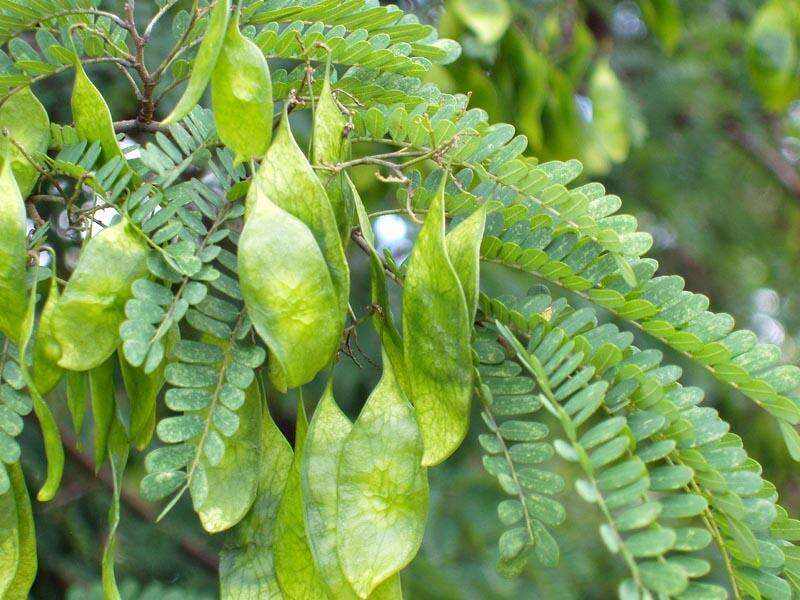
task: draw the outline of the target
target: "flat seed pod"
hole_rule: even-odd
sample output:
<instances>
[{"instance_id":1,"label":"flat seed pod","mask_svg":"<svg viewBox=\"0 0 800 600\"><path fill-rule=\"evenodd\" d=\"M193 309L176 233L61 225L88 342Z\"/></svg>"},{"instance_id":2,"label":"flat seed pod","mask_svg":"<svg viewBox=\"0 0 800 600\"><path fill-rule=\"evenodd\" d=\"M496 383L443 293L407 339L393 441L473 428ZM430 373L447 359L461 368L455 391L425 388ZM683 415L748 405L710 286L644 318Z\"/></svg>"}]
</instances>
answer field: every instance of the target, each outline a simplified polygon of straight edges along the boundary
<instances>
[{"instance_id":1,"label":"flat seed pod","mask_svg":"<svg viewBox=\"0 0 800 600\"><path fill-rule=\"evenodd\" d=\"M248 314L258 334L266 343L270 351L269 374L272 383L281 391L307 383L329 363L338 346L341 328L337 298L326 263L313 236L305 224L267 199L256 182L249 193L259 196L248 216L239 241L238 256L240 286Z\"/></svg>"},{"instance_id":2,"label":"flat seed pod","mask_svg":"<svg viewBox=\"0 0 800 600\"><path fill-rule=\"evenodd\" d=\"M202 41L192 65L189 81L183 94L170 114L161 122L166 125L177 122L186 116L197 104L203 95L213 71L225 39L225 34L230 15L231 0L219 0L215 3L208 20L208 25Z\"/></svg>"},{"instance_id":3,"label":"flat seed pod","mask_svg":"<svg viewBox=\"0 0 800 600\"><path fill-rule=\"evenodd\" d=\"M26 215L23 200L13 174L8 139L2 138L2 153L0 169L0 307L0 331L16 343L19 342L27 304L26 287Z\"/></svg>"},{"instance_id":4,"label":"flat seed pod","mask_svg":"<svg viewBox=\"0 0 800 600\"><path fill-rule=\"evenodd\" d=\"M48 404L44 400L35 385L28 364L28 353L29 345L32 340L36 300L36 290L35 286L31 288L22 327L17 356L17 362L21 379L27 387L31 398L33 410L41 428L47 464L45 480L37 495L38 501L49 501L54 497L58 490L63 472L64 462L64 452L58 426ZM37 281L38 271L38 266L33 269L33 280Z\"/></svg>"},{"instance_id":5,"label":"flat seed pod","mask_svg":"<svg viewBox=\"0 0 800 600\"><path fill-rule=\"evenodd\" d=\"M337 552L343 572L359 597L366 598L382 583L398 572L413 559L422 541L428 509L428 486L426 470L420 466L422 455L422 440L413 409L401 391L385 355L383 376L371 394L342 446L337 479L338 503Z\"/></svg>"},{"instance_id":6,"label":"flat seed pod","mask_svg":"<svg viewBox=\"0 0 800 600\"><path fill-rule=\"evenodd\" d=\"M108 107L102 95L88 77L80 61L75 61L75 78L71 101L71 108L76 129L80 137L91 142L100 142L103 160L107 162L114 157L123 155L115 136L112 117Z\"/></svg>"},{"instance_id":7,"label":"flat seed pod","mask_svg":"<svg viewBox=\"0 0 800 600\"><path fill-rule=\"evenodd\" d=\"M343 326L349 299L349 270L337 228L336 219L324 188L307 159L293 138L289 125L288 116L284 108L284 114L276 135L254 179L266 198L304 223L312 233L329 268L339 307L339 327ZM253 210L253 201L262 197L248 196L247 211Z\"/></svg>"},{"instance_id":8,"label":"flat seed pod","mask_svg":"<svg viewBox=\"0 0 800 600\"><path fill-rule=\"evenodd\" d=\"M143 239L127 223L123 221L105 229L86 243L77 266L63 292L53 314L51 328L62 352L58 364L65 369L82 371L90 369L100 364L110 356L120 343L119 327L125 319L124 305L131 296L131 282L148 275L146 260L148 249Z\"/></svg>"},{"instance_id":9,"label":"flat seed pod","mask_svg":"<svg viewBox=\"0 0 800 600\"><path fill-rule=\"evenodd\" d=\"M32 510L22 471L18 462L7 466L11 486L10 490L0 496L0 561L0 595L4 598L27 598L37 571L37 551Z\"/></svg>"},{"instance_id":10,"label":"flat seed pod","mask_svg":"<svg viewBox=\"0 0 800 600\"><path fill-rule=\"evenodd\" d=\"M273 101L269 67L262 51L239 31L238 12L230 24L211 78L212 107L215 122L220 140L235 152L237 162L263 155L268 148L272 133Z\"/></svg>"},{"instance_id":11,"label":"flat seed pod","mask_svg":"<svg viewBox=\"0 0 800 600\"><path fill-rule=\"evenodd\" d=\"M298 401L298 416L296 425L294 457L281 501L277 516L274 547L276 575L283 595L287 600L324 600L328 597L313 558L309 545L304 520L300 470L302 462L308 425L302 398Z\"/></svg>"},{"instance_id":12,"label":"flat seed pod","mask_svg":"<svg viewBox=\"0 0 800 600\"><path fill-rule=\"evenodd\" d=\"M275 574L274 555L275 521L292 461L293 453L291 447L273 421L269 411L264 409L261 428L260 468L257 494L253 505L247 515L231 532L220 555L220 595L223 600L246 599L279 599L283 597Z\"/></svg>"},{"instance_id":13,"label":"flat seed pod","mask_svg":"<svg viewBox=\"0 0 800 600\"><path fill-rule=\"evenodd\" d=\"M403 298L403 326L406 366L412 397L425 446L422 464L428 466L440 463L456 450L467 432L472 389L471 326L463 290L446 251L444 229L444 206L443 187L433 199L408 261Z\"/></svg>"},{"instance_id":14,"label":"flat seed pod","mask_svg":"<svg viewBox=\"0 0 800 600\"><path fill-rule=\"evenodd\" d=\"M194 507L205 530L214 533L229 529L242 520L254 502L258 488L261 440L262 398L258 383L255 379L246 391L244 404L238 409L239 425L235 433L226 438L224 454L218 464L212 465L205 453L200 450L201 454L190 487Z\"/></svg>"},{"instance_id":15,"label":"flat seed pod","mask_svg":"<svg viewBox=\"0 0 800 600\"><path fill-rule=\"evenodd\" d=\"M345 159L349 149L345 133L346 122L333 97L328 73L319 96L314 117L313 142L312 148L313 162L320 165L335 165ZM350 228L355 212L355 201L352 184L344 171L337 173L322 171L320 177L327 193L343 244L346 244L350 236Z\"/></svg>"},{"instance_id":16,"label":"flat seed pod","mask_svg":"<svg viewBox=\"0 0 800 600\"><path fill-rule=\"evenodd\" d=\"M47 299L42 310L34 341L33 376L36 387L41 394L45 394L52 390L61 378L63 374L63 369L57 365L61 354L60 346L52 334L52 318L60 296L55 276L54 269Z\"/></svg>"},{"instance_id":17,"label":"flat seed pod","mask_svg":"<svg viewBox=\"0 0 800 600\"><path fill-rule=\"evenodd\" d=\"M337 539L337 474L341 448L353 425L335 403L330 382L315 410L306 439L301 468L301 485L306 528L310 548L319 574L330 597L338 599L354 599L358 597L341 569L336 549ZM370 595L370 599L401 598L399 578L394 576L382 584Z\"/></svg>"},{"instance_id":18,"label":"flat seed pod","mask_svg":"<svg viewBox=\"0 0 800 600\"><path fill-rule=\"evenodd\" d=\"M50 139L50 122L47 112L29 87L24 87L7 98L0 108L0 130L7 129L11 138L25 150L29 155L34 156L47 152ZM12 146L11 151L12 170L22 197L27 197L33 189L39 177L39 172L16 146Z\"/></svg>"},{"instance_id":19,"label":"flat seed pod","mask_svg":"<svg viewBox=\"0 0 800 600\"><path fill-rule=\"evenodd\" d=\"M474 318L477 310L478 300L480 268L480 247L483 236L486 218L486 208L485 203L471 215L456 226L445 236L447 252L464 292L470 323Z\"/></svg>"}]
</instances>

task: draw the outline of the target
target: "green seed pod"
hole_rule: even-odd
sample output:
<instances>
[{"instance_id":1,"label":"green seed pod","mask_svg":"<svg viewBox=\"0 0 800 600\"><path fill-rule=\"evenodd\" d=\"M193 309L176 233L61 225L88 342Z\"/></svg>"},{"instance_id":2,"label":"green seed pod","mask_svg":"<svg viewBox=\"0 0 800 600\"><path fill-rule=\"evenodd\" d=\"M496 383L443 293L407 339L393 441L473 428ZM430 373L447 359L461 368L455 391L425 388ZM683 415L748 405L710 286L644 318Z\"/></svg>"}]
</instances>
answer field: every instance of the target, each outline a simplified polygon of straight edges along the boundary
<instances>
[{"instance_id":1,"label":"green seed pod","mask_svg":"<svg viewBox=\"0 0 800 600\"><path fill-rule=\"evenodd\" d=\"M238 249L239 280L246 307L255 328L270 349L269 373L273 384L282 391L308 382L327 365L338 346L341 328L337 299L330 273L314 237L304 223L269 200L257 181L251 188L250 195L259 195L250 211L241 234Z\"/></svg>"},{"instance_id":2,"label":"green seed pod","mask_svg":"<svg viewBox=\"0 0 800 600\"><path fill-rule=\"evenodd\" d=\"M112 117L104 98L88 77L80 61L75 62L75 79L71 101L71 106L76 129L80 137L91 142L99 142L102 148L103 161L107 161L117 156L122 157L123 155L115 136Z\"/></svg>"},{"instance_id":3,"label":"green seed pod","mask_svg":"<svg viewBox=\"0 0 800 600\"><path fill-rule=\"evenodd\" d=\"M230 24L211 78L212 107L217 130L221 141L235 152L237 162L263 155L269 146L272 132L273 105L272 88L268 64L261 50L250 40L240 33L238 12Z\"/></svg>"},{"instance_id":4,"label":"green seed pod","mask_svg":"<svg viewBox=\"0 0 800 600\"><path fill-rule=\"evenodd\" d=\"M422 464L427 466L440 463L457 449L467 432L472 391L472 363L470 343L472 329L464 292L447 252L444 233L444 189L442 185L431 205L408 262L403 299L403 328L406 364L412 397L425 446Z\"/></svg>"},{"instance_id":5,"label":"green seed pod","mask_svg":"<svg viewBox=\"0 0 800 600\"><path fill-rule=\"evenodd\" d=\"M215 4L208 19L208 26L193 63L190 77L186 89L171 113L161 122L165 124L175 123L185 117L197 104L203 95L213 71L225 38L225 33L230 15L231 0L218 0Z\"/></svg>"},{"instance_id":6,"label":"green seed pod","mask_svg":"<svg viewBox=\"0 0 800 600\"><path fill-rule=\"evenodd\" d=\"M25 87L8 97L6 101L0 107L0 130L7 129L11 138L31 156L46 153L50 139L50 121L46 111L29 87ZM39 173L35 167L17 146L11 146L11 157L12 169L22 197L27 197L33 189L39 177Z\"/></svg>"},{"instance_id":7,"label":"green seed pod","mask_svg":"<svg viewBox=\"0 0 800 600\"><path fill-rule=\"evenodd\" d=\"M0 312L0 331L16 343L20 340L23 321L25 316L27 303L26 298L26 217L24 202L13 174L8 138L3 137L0 141L0 304L3 308Z\"/></svg>"},{"instance_id":8,"label":"green seed pod","mask_svg":"<svg viewBox=\"0 0 800 600\"><path fill-rule=\"evenodd\" d=\"M124 306L131 295L131 283L139 278L147 276L146 260L148 248L145 242L129 223L123 221L106 229L88 241L83 249L77 266L54 311L51 327L56 340L60 344L62 353L58 363L63 368L80 371L91 369L103 363L114 351L120 343L119 327L125 319Z\"/></svg>"},{"instance_id":9,"label":"green seed pod","mask_svg":"<svg viewBox=\"0 0 800 600\"><path fill-rule=\"evenodd\" d=\"M313 143L313 160L315 164L334 165L344 160L349 152L349 145L345 137L346 122L332 95L329 77L327 75L318 101L314 118ZM343 245L346 244L350 236L350 228L355 212L355 200L347 173L343 171L338 173L323 172L321 178L333 210Z\"/></svg>"}]
</instances>

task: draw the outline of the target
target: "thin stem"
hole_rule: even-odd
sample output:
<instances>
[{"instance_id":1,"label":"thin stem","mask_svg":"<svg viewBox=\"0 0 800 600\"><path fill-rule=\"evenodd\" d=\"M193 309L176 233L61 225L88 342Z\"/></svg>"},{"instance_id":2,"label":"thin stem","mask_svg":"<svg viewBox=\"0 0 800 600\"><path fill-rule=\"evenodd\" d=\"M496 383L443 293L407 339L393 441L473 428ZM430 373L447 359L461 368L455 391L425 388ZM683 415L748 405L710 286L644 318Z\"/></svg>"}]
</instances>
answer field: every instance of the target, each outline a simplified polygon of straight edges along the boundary
<instances>
[{"instance_id":1,"label":"thin stem","mask_svg":"<svg viewBox=\"0 0 800 600\"><path fill-rule=\"evenodd\" d=\"M177 4L179 0L169 0L155 14L147 25L142 35L142 36L148 42L154 28L162 17L173 7Z\"/></svg>"}]
</instances>

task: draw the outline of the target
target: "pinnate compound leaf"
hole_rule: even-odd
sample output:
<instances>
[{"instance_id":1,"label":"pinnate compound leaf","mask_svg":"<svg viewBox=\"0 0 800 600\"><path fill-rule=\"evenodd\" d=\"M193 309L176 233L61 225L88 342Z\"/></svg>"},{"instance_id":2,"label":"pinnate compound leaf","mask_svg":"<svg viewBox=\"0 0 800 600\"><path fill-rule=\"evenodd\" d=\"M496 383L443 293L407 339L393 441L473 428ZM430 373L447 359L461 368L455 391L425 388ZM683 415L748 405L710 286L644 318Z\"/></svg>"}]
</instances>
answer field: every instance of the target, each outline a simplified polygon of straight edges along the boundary
<instances>
[{"instance_id":1,"label":"pinnate compound leaf","mask_svg":"<svg viewBox=\"0 0 800 600\"><path fill-rule=\"evenodd\" d=\"M274 544L276 576L282 593L287 600L325 600L327 596L321 577L315 565L305 528L301 482L301 468L308 426L304 405L301 397L298 403L298 415L296 426L294 456L278 510L275 531L275 540Z\"/></svg>"},{"instance_id":2,"label":"pinnate compound leaf","mask_svg":"<svg viewBox=\"0 0 800 600\"><path fill-rule=\"evenodd\" d=\"M283 598L275 573L274 556L274 544L277 513L292 463L293 453L291 447L273 421L266 408L262 417L260 454L261 460L256 498L250 510L243 520L231 530L220 556L220 595L223 600L269 600Z\"/></svg>"},{"instance_id":3,"label":"pinnate compound leaf","mask_svg":"<svg viewBox=\"0 0 800 600\"><path fill-rule=\"evenodd\" d=\"M341 328L337 298L328 268L313 236L304 223L269 200L256 181L249 192L257 197L246 220L238 245L239 280L248 314L257 332L270 349L269 372L271 381L281 391L307 383L327 364L338 346Z\"/></svg>"},{"instance_id":4,"label":"pinnate compound leaf","mask_svg":"<svg viewBox=\"0 0 800 600\"><path fill-rule=\"evenodd\" d=\"M239 31L238 12L231 21L211 77L212 108L219 139L234 152L238 161L262 156L268 148L272 132L273 102L270 74L263 52Z\"/></svg>"},{"instance_id":5,"label":"pinnate compound leaf","mask_svg":"<svg viewBox=\"0 0 800 600\"><path fill-rule=\"evenodd\" d=\"M12 171L12 165L8 138L3 137L0 141L1 162L0 169L0 307L0 331L14 342L19 342L27 304L26 291L26 214L23 200Z\"/></svg>"},{"instance_id":6,"label":"pinnate compound leaf","mask_svg":"<svg viewBox=\"0 0 800 600\"><path fill-rule=\"evenodd\" d=\"M412 408L399 387L388 361L385 356L383 376L371 394L342 446L337 483L338 509L337 550L343 572L360 598L367 598L377 587L412 561L421 543L428 509L428 486L426 470L420 466L423 451L421 434Z\"/></svg>"},{"instance_id":7,"label":"pinnate compound leaf","mask_svg":"<svg viewBox=\"0 0 800 600\"><path fill-rule=\"evenodd\" d=\"M28 87L24 87L7 98L0 108L0 130L7 129L11 138L24 149L29 156L34 157L47 152L50 139L50 121L46 110ZM18 147L12 145L11 152L11 167L22 197L27 197L33 189L39 177L39 173L36 168Z\"/></svg>"},{"instance_id":8,"label":"pinnate compound leaf","mask_svg":"<svg viewBox=\"0 0 800 600\"><path fill-rule=\"evenodd\" d=\"M208 19L207 28L193 63L188 84L183 94L172 111L162 122L166 124L171 124L181 120L195 107L202 96L210 79L225 39L225 34L230 16L231 0L218 0L215 4Z\"/></svg>"},{"instance_id":9,"label":"pinnate compound leaf","mask_svg":"<svg viewBox=\"0 0 800 600\"><path fill-rule=\"evenodd\" d=\"M258 383L254 381L246 390L244 404L237 412L239 424L234 433L224 440L224 453L219 461L212 461L203 449L198 449L199 457L191 481L190 489L194 507L206 532L215 533L229 529L235 525L245 516L255 499L258 488L261 440L262 401Z\"/></svg>"},{"instance_id":10,"label":"pinnate compound leaf","mask_svg":"<svg viewBox=\"0 0 800 600\"><path fill-rule=\"evenodd\" d=\"M425 447L422 464L428 466L440 463L456 450L467 432L472 389L471 326L463 290L446 251L444 229L444 190L442 186L431 203L428 214L409 257L403 296L403 328L405 347L405 359L411 392Z\"/></svg>"},{"instance_id":11,"label":"pinnate compound leaf","mask_svg":"<svg viewBox=\"0 0 800 600\"><path fill-rule=\"evenodd\" d=\"M131 294L131 283L147 274L146 260L148 249L143 239L124 220L105 229L87 242L83 249L78 263L54 311L51 330L61 348L62 353L58 364L64 368L78 371L87 370L99 365L112 354L120 342L119 327L125 319L124 307Z\"/></svg>"}]
</instances>

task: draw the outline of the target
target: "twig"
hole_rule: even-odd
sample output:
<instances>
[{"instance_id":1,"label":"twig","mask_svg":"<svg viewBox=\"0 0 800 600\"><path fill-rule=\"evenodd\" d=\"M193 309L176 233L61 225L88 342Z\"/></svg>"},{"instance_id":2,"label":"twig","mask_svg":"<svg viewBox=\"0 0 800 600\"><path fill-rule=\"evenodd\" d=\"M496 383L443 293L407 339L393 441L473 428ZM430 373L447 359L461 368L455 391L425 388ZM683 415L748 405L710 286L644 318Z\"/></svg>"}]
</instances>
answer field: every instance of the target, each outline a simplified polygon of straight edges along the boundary
<instances>
[{"instance_id":1,"label":"twig","mask_svg":"<svg viewBox=\"0 0 800 600\"><path fill-rule=\"evenodd\" d=\"M150 133L159 132L168 132L168 128L157 121L144 122L138 119L123 120L114 122L114 131L118 133L129 133L146 132Z\"/></svg>"},{"instance_id":2,"label":"twig","mask_svg":"<svg viewBox=\"0 0 800 600\"><path fill-rule=\"evenodd\" d=\"M351 238L360 249L370 256L373 250L359 228L354 228L351 232ZM390 268L383 258L379 258L387 275L397 284L402 286L403 282Z\"/></svg>"}]
</instances>

